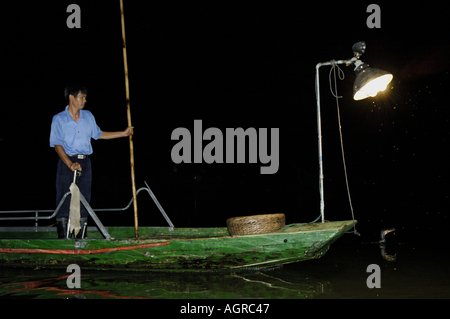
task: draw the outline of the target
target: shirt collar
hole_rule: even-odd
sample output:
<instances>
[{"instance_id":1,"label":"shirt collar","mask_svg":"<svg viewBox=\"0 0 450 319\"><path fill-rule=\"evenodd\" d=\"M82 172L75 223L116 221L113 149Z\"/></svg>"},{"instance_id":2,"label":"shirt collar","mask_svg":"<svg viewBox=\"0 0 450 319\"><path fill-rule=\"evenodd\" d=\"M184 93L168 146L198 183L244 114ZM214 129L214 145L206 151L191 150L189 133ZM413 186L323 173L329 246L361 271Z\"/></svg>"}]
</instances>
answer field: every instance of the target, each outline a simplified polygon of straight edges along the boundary
<instances>
[{"instance_id":1,"label":"shirt collar","mask_svg":"<svg viewBox=\"0 0 450 319\"><path fill-rule=\"evenodd\" d=\"M73 120L69 112L68 113L68 109L69 105L68 104L65 108L66 113L67 121ZM80 119L81 119L83 115L83 111L82 113L83 110L80 110Z\"/></svg>"}]
</instances>

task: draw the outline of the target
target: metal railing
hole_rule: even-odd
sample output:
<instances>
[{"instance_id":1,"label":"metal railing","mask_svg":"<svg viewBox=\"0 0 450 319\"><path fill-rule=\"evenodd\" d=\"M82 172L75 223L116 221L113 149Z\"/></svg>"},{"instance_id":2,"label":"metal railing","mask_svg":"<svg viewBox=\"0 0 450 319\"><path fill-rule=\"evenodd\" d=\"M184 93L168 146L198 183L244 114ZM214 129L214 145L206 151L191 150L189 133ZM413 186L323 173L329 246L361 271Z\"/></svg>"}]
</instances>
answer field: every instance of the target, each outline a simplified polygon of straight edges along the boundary
<instances>
[{"instance_id":1,"label":"metal railing","mask_svg":"<svg viewBox=\"0 0 450 319\"><path fill-rule=\"evenodd\" d=\"M35 228L37 232L38 226L38 220L48 220L54 218L57 214L68 196L72 193L69 190L63 197L55 210L27 210L5 211L0 211L0 214L10 214L33 213L36 215L34 216L24 216L4 217L0 217L0 221L25 220L35 220ZM95 211L100 212L106 211L110 212L115 211L124 211L128 209L133 202L133 197L125 208L109 208L97 209L93 210L81 192L80 193L80 200L92 218L104 237L107 239L112 239L106 229L103 225L95 212ZM169 225L169 231L174 231L174 226L173 224L146 182L144 182L146 186L141 188L137 190L136 195L143 191L143 190L147 191L150 196L153 200L163 216ZM39 216L40 213L54 213L48 216Z\"/></svg>"},{"instance_id":2,"label":"metal railing","mask_svg":"<svg viewBox=\"0 0 450 319\"><path fill-rule=\"evenodd\" d=\"M143 190L147 191L150 196L153 200L163 216L168 224L169 224L169 231L173 231L174 230L174 226L170 219L162 207L154 194L151 190L147 183L144 180L146 187L143 187L137 190L136 195L137 195ZM133 202L133 198L131 198L131 199L126 207L122 208L108 209L96 209L97 212L106 211L123 211L127 210L131 206Z\"/></svg>"}]
</instances>

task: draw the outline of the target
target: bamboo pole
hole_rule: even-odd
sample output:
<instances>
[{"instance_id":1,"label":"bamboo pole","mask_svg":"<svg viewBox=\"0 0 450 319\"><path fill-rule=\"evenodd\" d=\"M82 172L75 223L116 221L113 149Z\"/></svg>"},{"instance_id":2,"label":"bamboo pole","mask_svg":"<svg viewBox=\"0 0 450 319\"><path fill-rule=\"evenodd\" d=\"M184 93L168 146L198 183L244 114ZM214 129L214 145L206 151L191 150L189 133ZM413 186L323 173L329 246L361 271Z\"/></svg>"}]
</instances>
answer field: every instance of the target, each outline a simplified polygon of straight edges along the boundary
<instances>
[{"instance_id":1,"label":"bamboo pole","mask_svg":"<svg viewBox=\"0 0 450 319\"><path fill-rule=\"evenodd\" d=\"M127 112L128 126L132 126L131 119L130 103L129 92L128 69L127 60L126 46L125 33L125 26L123 4L123 0L120 0L121 16L122 35L123 43L124 70L125 76L126 101L127 107ZM135 182L134 157L134 152L132 134L129 134L130 156L131 175L132 185L133 202L134 214L135 233L136 239L138 236L138 221L137 202L137 198Z\"/></svg>"}]
</instances>

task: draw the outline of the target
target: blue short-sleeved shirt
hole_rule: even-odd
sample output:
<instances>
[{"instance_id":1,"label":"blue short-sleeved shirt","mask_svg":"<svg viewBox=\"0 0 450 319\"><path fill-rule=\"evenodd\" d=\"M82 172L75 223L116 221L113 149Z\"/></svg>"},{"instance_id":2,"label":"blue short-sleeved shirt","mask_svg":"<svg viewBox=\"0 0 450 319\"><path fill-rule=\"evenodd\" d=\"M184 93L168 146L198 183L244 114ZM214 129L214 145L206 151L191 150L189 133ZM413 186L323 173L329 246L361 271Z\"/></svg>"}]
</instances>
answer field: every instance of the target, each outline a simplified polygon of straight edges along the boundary
<instances>
[{"instance_id":1,"label":"blue short-sleeved shirt","mask_svg":"<svg viewBox=\"0 0 450 319\"><path fill-rule=\"evenodd\" d=\"M68 106L66 106L65 110L55 115L52 120L50 138L50 147L55 147L55 145L61 145L65 151L67 155L74 155L78 154L85 155L91 155L93 151L90 139L92 138L96 140L100 138L102 132L98 126L92 113L86 110L80 110L80 115L78 124L75 120L73 120L68 111Z\"/></svg>"}]
</instances>

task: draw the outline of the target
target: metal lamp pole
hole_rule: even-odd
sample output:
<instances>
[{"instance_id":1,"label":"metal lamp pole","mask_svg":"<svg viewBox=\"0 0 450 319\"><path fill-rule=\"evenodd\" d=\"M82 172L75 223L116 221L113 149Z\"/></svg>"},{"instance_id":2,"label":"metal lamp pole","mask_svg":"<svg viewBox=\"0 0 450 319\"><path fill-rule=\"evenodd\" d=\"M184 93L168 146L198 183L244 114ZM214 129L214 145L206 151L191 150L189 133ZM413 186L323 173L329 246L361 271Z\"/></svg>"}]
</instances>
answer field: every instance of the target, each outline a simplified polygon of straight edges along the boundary
<instances>
[{"instance_id":1,"label":"metal lamp pole","mask_svg":"<svg viewBox=\"0 0 450 319\"><path fill-rule=\"evenodd\" d=\"M321 222L324 223L324 209L325 205L324 200L324 190L323 183L324 179L323 168L322 143L321 117L320 104L319 74L319 67L336 64L344 64L348 65L352 63L358 59L356 56L351 59L347 60L330 61L316 64L316 90L317 112L317 119L318 141L318 148L319 170L319 182L320 202L320 206Z\"/></svg>"}]
</instances>

